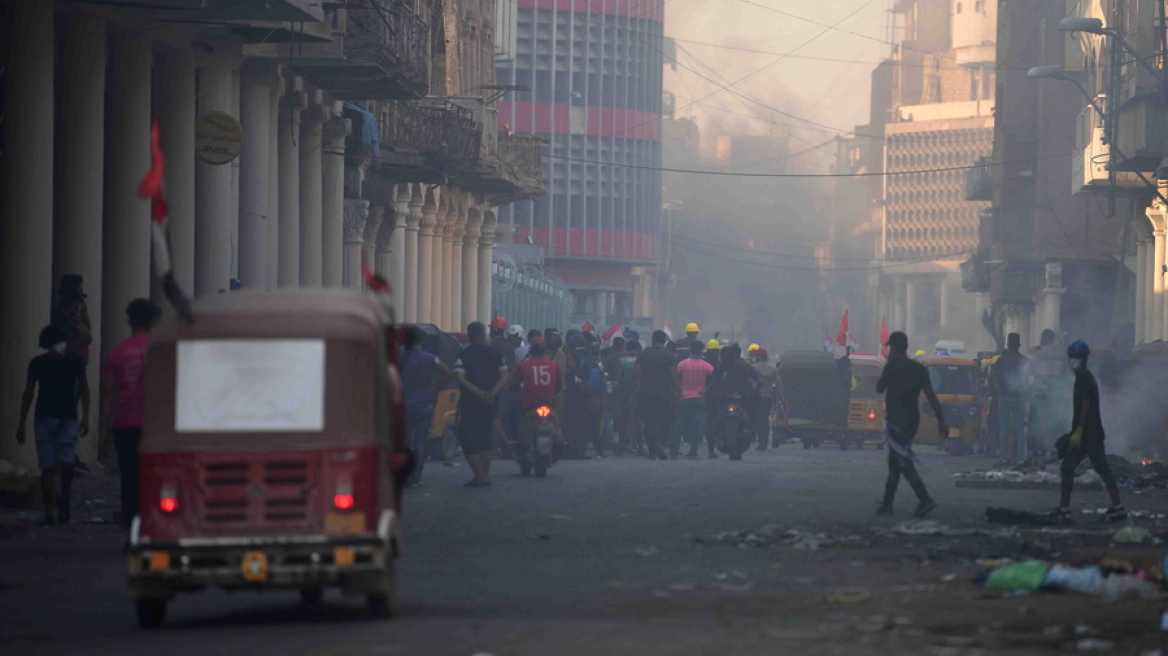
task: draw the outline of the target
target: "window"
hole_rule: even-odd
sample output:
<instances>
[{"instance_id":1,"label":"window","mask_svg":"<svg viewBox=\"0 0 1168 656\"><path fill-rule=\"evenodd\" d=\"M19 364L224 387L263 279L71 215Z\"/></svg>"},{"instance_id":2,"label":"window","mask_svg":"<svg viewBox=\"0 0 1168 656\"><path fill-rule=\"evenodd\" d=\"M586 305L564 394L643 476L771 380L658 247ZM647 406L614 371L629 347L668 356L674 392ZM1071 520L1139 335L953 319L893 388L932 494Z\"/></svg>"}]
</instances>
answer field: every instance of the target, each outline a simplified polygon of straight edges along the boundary
<instances>
[{"instance_id":1,"label":"window","mask_svg":"<svg viewBox=\"0 0 1168 656\"><path fill-rule=\"evenodd\" d=\"M957 14L961 14L962 12L963 7L962 2L958 2L956 3L955 12Z\"/></svg>"},{"instance_id":2,"label":"window","mask_svg":"<svg viewBox=\"0 0 1168 656\"><path fill-rule=\"evenodd\" d=\"M975 12L980 13L985 13L985 4L984 0L976 0L975 5Z\"/></svg>"}]
</instances>

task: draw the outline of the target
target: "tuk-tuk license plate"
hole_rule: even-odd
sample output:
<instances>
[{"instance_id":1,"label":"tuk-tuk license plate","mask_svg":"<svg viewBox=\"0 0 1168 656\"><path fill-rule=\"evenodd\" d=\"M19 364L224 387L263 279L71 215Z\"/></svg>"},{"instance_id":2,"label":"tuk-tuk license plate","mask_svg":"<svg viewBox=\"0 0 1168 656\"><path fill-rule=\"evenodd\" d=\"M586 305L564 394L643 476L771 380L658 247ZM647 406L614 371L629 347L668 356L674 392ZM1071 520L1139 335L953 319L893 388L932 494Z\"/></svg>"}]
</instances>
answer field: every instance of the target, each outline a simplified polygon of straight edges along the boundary
<instances>
[{"instance_id":1,"label":"tuk-tuk license plate","mask_svg":"<svg viewBox=\"0 0 1168 656\"><path fill-rule=\"evenodd\" d=\"M255 551L249 551L243 555L241 563L241 569L243 577L246 581L253 582L262 582L268 580L269 570L269 564L267 556L263 552Z\"/></svg>"},{"instance_id":2,"label":"tuk-tuk license plate","mask_svg":"<svg viewBox=\"0 0 1168 656\"><path fill-rule=\"evenodd\" d=\"M949 437L954 438L958 438L962 437L962 433L960 429L950 428Z\"/></svg>"},{"instance_id":3,"label":"tuk-tuk license plate","mask_svg":"<svg viewBox=\"0 0 1168 656\"><path fill-rule=\"evenodd\" d=\"M345 535L361 533L365 528L365 515L360 512L348 512L344 513L336 512L328 512L325 516L325 530L326 534L335 535Z\"/></svg>"}]
</instances>

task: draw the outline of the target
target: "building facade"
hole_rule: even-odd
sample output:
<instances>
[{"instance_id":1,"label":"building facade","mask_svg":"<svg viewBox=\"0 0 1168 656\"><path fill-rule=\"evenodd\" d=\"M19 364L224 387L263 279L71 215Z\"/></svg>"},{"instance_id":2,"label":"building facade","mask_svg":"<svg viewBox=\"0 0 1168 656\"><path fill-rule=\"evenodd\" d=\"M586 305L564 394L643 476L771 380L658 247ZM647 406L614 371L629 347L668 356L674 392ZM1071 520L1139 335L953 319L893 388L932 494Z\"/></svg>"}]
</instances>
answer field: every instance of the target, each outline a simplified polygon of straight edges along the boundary
<instances>
[{"instance_id":1,"label":"building facade","mask_svg":"<svg viewBox=\"0 0 1168 656\"><path fill-rule=\"evenodd\" d=\"M152 277L150 201L137 197L138 184L151 165L150 117L160 116L174 273L179 286L195 297L227 291L237 284L245 290L306 287L362 287L361 258L392 282L397 316L452 329L491 315L491 265L499 205L542 193L541 151L527 140L498 134L492 97L481 89L493 79L494 0L368 0L338 4L290 0L209 0L196 6L185 0L99 5L41 0L10 0L0 16L4 115L0 161L0 306L9 318L0 323L4 361L21 364L38 353L37 334L49 317L57 281L65 274L83 275L94 338L88 380L96 395L104 352L130 333L123 313L131 298L162 297ZM0 374L0 432L14 433L25 371L15 364ZM19 448L12 440L0 442L0 457L23 467L34 463L32 440ZM238 144L237 157L219 158L220 128ZM89 459L96 440L81 442Z\"/></svg>"},{"instance_id":2,"label":"building facade","mask_svg":"<svg viewBox=\"0 0 1168 656\"><path fill-rule=\"evenodd\" d=\"M657 263L661 213L661 125L662 117L663 11L661 3L639 3L634 0L521 0L499 16L513 18L513 51L501 53L497 65L498 84L518 89L510 99L499 103L499 126L507 133L538 135L547 141L544 164L548 193L536 199L517 203L501 212L498 220L516 225L516 240L541 245L550 266L571 290L576 304L572 322L607 325L613 321L628 322L646 311L651 264Z\"/></svg>"}]
</instances>

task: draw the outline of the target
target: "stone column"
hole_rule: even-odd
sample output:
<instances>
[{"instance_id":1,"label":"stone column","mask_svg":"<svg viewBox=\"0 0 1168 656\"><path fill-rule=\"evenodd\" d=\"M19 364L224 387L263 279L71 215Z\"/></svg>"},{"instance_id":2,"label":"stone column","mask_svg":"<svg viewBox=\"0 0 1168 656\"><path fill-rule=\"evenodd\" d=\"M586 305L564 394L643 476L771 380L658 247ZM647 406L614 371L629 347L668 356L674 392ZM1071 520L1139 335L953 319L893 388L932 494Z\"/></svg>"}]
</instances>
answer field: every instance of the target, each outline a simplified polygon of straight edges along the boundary
<instances>
[{"instance_id":1,"label":"stone column","mask_svg":"<svg viewBox=\"0 0 1168 656\"><path fill-rule=\"evenodd\" d=\"M481 237L481 214L477 208L470 208L467 213L467 220L463 239L462 260L462 313L463 325L458 326L459 330L464 330L466 324L476 321L481 321L482 317L479 311L478 276L479 271L478 256L479 245Z\"/></svg>"},{"instance_id":2,"label":"stone column","mask_svg":"<svg viewBox=\"0 0 1168 656\"><path fill-rule=\"evenodd\" d=\"M150 168L150 144L152 43L147 37L111 38L109 77L106 110L106 141L105 218L103 230L103 290L101 327L103 343L108 347L129 336L124 308L135 298L150 296L151 236L150 203L137 197L137 188L145 171Z\"/></svg>"},{"instance_id":3,"label":"stone column","mask_svg":"<svg viewBox=\"0 0 1168 656\"><path fill-rule=\"evenodd\" d=\"M465 214L460 212L454 227L451 243L450 268L451 282L451 316L448 322L452 331L461 331L466 322L463 312L463 244L465 233Z\"/></svg>"},{"instance_id":4,"label":"stone column","mask_svg":"<svg viewBox=\"0 0 1168 656\"><path fill-rule=\"evenodd\" d=\"M343 224L344 230L344 274L343 281L344 287L351 289L361 289L363 285L362 276L360 269L362 248L364 243L365 226L369 213L369 201L361 199L345 199L344 204Z\"/></svg>"},{"instance_id":5,"label":"stone column","mask_svg":"<svg viewBox=\"0 0 1168 656\"><path fill-rule=\"evenodd\" d=\"M1163 271L1166 262L1165 241L1165 219L1158 209L1149 208L1146 215L1152 223L1153 250L1152 283L1153 303L1151 307L1151 331L1150 340L1165 339L1165 323L1164 319L1165 305L1165 287Z\"/></svg>"},{"instance_id":6,"label":"stone column","mask_svg":"<svg viewBox=\"0 0 1168 656\"><path fill-rule=\"evenodd\" d=\"M169 53L156 59L154 80L158 88L157 105L161 115L160 136L162 147L166 155L165 188L169 211L167 227L171 252L171 262L176 282L188 295L194 292L195 222L195 180L194 127L196 112L195 69L192 57L185 53Z\"/></svg>"},{"instance_id":7,"label":"stone column","mask_svg":"<svg viewBox=\"0 0 1168 656\"><path fill-rule=\"evenodd\" d=\"M439 209L440 197L437 190L427 193L426 202L422 209L422 219L418 241L418 298L416 323L434 323L433 286L434 256L434 233Z\"/></svg>"},{"instance_id":8,"label":"stone column","mask_svg":"<svg viewBox=\"0 0 1168 656\"><path fill-rule=\"evenodd\" d=\"M6 102L2 125L5 162L19 162L19 166L5 166L0 179L0 308L4 308L4 318L0 323L0 350L7 365L0 369L0 457L19 467L35 467L35 437L31 416L26 425L27 440L21 448L14 439L21 395L24 390L27 360L38 354L37 336L50 314L52 291L54 172L54 51L53 4L37 0L14 0L1 9L7 13L0 45L8 62L19 62L20 66L9 66L2 80Z\"/></svg>"},{"instance_id":9,"label":"stone column","mask_svg":"<svg viewBox=\"0 0 1168 656\"><path fill-rule=\"evenodd\" d=\"M448 269L445 259L445 244L447 223L451 208L452 195L449 189L443 188L440 202L434 218L434 237L432 243L432 255L430 268L432 301L432 315L431 322L443 329L446 328L444 312L448 281Z\"/></svg>"},{"instance_id":10,"label":"stone column","mask_svg":"<svg viewBox=\"0 0 1168 656\"><path fill-rule=\"evenodd\" d=\"M233 173L231 164L213 165L198 159L195 168L196 197L195 248L195 295L213 294L229 288L234 247L237 237L231 233L232 221L232 185ZM212 112L223 112L236 116L232 111L234 92L232 88L234 61L223 60L198 68L198 88L197 109L200 117Z\"/></svg>"},{"instance_id":11,"label":"stone column","mask_svg":"<svg viewBox=\"0 0 1168 656\"><path fill-rule=\"evenodd\" d=\"M892 331L905 331L907 327L906 308L906 302L907 290L904 282L894 277L891 280L892 289L893 323Z\"/></svg>"},{"instance_id":12,"label":"stone column","mask_svg":"<svg viewBox=\"0 0 1168 656\"><path fill-rule=\"evenodd\" d=\"M344 166L345 140L351 130L350 119L340 118L333 118L323 125L323 169L322 210L323 214L322 255L323 284L328 287L342 287L344 270L342 253L344 197ZM332 109L334 115L339 116L341 110L338 102ZM372 256L369 260L369 265L373 266Z\"/></svg>"},{"instance_id":13,"label":"stone column","mask_svg":"<svg viewBox=\"0 0 1168 656\"><path fill-rule=\"evenodd\" d=\"M270 136L272 71L268 65L256 60L250 60L243 63L241 91L241 122L244 133L243 149L240 156L240 205L238 277L244 290L268 290L268 273L269 223L276 221L268 206L269 196Z\"/></svg>"},{"instance_id":14,"label":"stone column","mask_svg":"<svg viewBox=\"0 0 1168 656\"><path fill-rule=\"evenodd\" d=\"M1061 300L1066 291L1062 283L1062 274L1063 264L1055 262L1045 264L1045 278L1043 315L1041 319L1041 324L1038 328L1039 338L1043 329L1052 329L1057 336L1061 335Z\"/></svg>"},{"instance_id":15,"label":"stone column","mask_svg":"<svg viewBox=\"0 0 1168 656\"><path fill-rule=\"evenodd\" d=\"M922 336L919 332L919 325L917 314L919 312L920 292L920 282L911 280L904 282L905 290L905 295L904 308L905 318L904 329L909 338L910 343L920 345ZM916 348L912 349L915 353Z\"/></svg>"},{"instance_id":16,"label":"stone column","mask_svg":"<svg viewBox=\"0 0 1168 656\"><path fill-rule=\"evenodd\" d=\"M397 262L401 257L401 252L393 252L393 240L399 231L396 227L395 211L391 208L386 208L374 239L374 254L370 262L377 274L389 281L392 292L392 302L397 320L401 320L403 316L402 288L395 282L393 270Z\"/></svg>"},{"instance_id":17,"label":"stone column","mask_svg":"<svg viewBox=\"0 0 1168 656\"><path fill-rule=\"evenodd\" d=\"M442 285L440 298L441 308L441 325L444 330L451 330L450 326L454 325L454 312L453 307L456 301L454 293L453 241L455 230L455 218L457 214L457 207L452 205L448 210L442 225L443 233L440 256L441 278Z\"/></svg>"},{"instance_id":18,"label":"stone column","mask_svg":"<svg viewBox=\"0 0 1168 656\"><path fill-rule=\"evenodd\" d=\"M321 93L316 91L317 102L301 113L300 143L299 147L300 167L299 191L300 213L300 265L299 280L301 287L321 287L323 280L322 274L323 204L322 200L323 184L323 153L322 146L324 122L328 119L327 110L319 104Z\"/></svg>"},{"instance_id":19,"label":"stone column","mask_svg":"<svg viewBox=\"0 0 1168 656\"><path fill-rule=\"evenodd\" d=\"M379 275L386 276L376 269L375 264L377 256L379 234L381 229L386 208L382 206L372 206L368 207L368 214L363 233L362 251L358 263L364 261L369 268Z\"/></svg>"},{"instance_id":20,"label":"stone column","mask_svg":"<svg viewBox=\"0 0 1168 656\"><path fill-rule=\"evenodd\" d=\"M269 162L268 188L267 253L266 288L270 290L277 288L279 279L280 229L279 191L280 145L280 107L284 86L284 77L277 76L272 79L269 98L268 149Z\"/></svg>"},{"instance_id":21,"label":"stone column","mask_svg":"<svg viewBox=\"0 0 1168 656\"><path fill-rule=\"evenodd\" d=\"M300 155L299 151L301 114L306 107L306 97L300 90L301 80L297 77L292 77L284 82L292 86L280 100L278 164L279 188L279 246L278 283L280 287L294 288L300 286Z\"/></svg>"},{"instance_id":22,"label":"stone column","mask_svg":"<svg viewBox=\"0 0 1168 656\"><path fill-rule=\"evenodd\" d=\"M1146 291L1150 264L1148 260L1148 249L1147 242L1142 235L1137 234L1136 243L1137 254L1135 272L1135 288L1134 292L1135 300L1135 343L1140 344L1146 341L1147 301Z\"/></svg>"},{"instance_id":23,"label":"stone column","mask_svg":"<svg viewBox=\"0 0 1168 656\"><path fill-rule=\"evenodd\" d=\"M420 229L423 218L422 209L425 197L424 187L420 185L411 185L412 191L408 205L409 211L405 239L404 276L403 283L404 312L405 320L410 323L418 322L420 287L419 271L421 270L420 261Z\"/></svg>"},{"instance_id":24,"label":"stone column","mask_svg":"<svg viewBox=\"0 0 1168 656\"><path fill-rule=\"evenodd\" d=\"M496 222L493 210L486 210L484 214L484 221L479 244L478 301L478 311L480 316L489 321L492 314L492 284L491 267L495 237L495 229Z\"/></svg>"},{"instance_id":25,"label":"stone column","mask_svg":"<svg viewBox=\"0 0 1168 656\"><path fill-rule=\"evenodd\" d=\"M406 246L406 223L409 215L410 185L406 184L399 184L394 188L393 220L392 232L389 238L390 245L389 250L392 255L389 274L394 294L394 304L400 318L404 316L405 310L406 260L405 256Z\"/></svg>"}]
</instances>

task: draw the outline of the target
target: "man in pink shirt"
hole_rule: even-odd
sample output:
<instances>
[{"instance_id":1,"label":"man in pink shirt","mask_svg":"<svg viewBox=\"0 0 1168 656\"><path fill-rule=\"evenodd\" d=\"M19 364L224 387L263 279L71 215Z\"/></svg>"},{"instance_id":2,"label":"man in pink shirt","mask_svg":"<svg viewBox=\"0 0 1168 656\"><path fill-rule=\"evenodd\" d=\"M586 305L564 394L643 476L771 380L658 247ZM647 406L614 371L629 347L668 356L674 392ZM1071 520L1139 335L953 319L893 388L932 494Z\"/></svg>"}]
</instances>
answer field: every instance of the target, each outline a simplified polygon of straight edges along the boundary
<instances>
[{"instance_id":1,"label":"man in pink shirt","mask_svg":"<svg viewBox=\"0 0 1168 656\"><path fill-rule=\"evenodd\" d=\"M134 299L128 306L126 311L133 335L113 347L107 355L106 368L102 389L102 419L101 448L104 452L109 447L111 434L117 452L121 483L122 522L127 527L139 511L139 489L140 483L139 448L143 418L144 369L150 333L161 314L159 307L147 299Z\"/></svg>"},{"instance_id":2,"label":"man in pink shirt","mask_svg":"<svg viewBox=\"0 0 1168 656\"><path fill-rule=\"evenodd\" d=\"M705 395L709 376L713 373L714 367L703 359L704 345L695 339L691 344L689 357L683 360L677 365L680 381L680 389L681 399L679 416L674 431L671 456L675 459L679 457L681 441L684 432L691 448L686 458L696 459L705 424ZM712 439L708 446L710 459L717 459Z\"/></svg>"}]
</instances>

